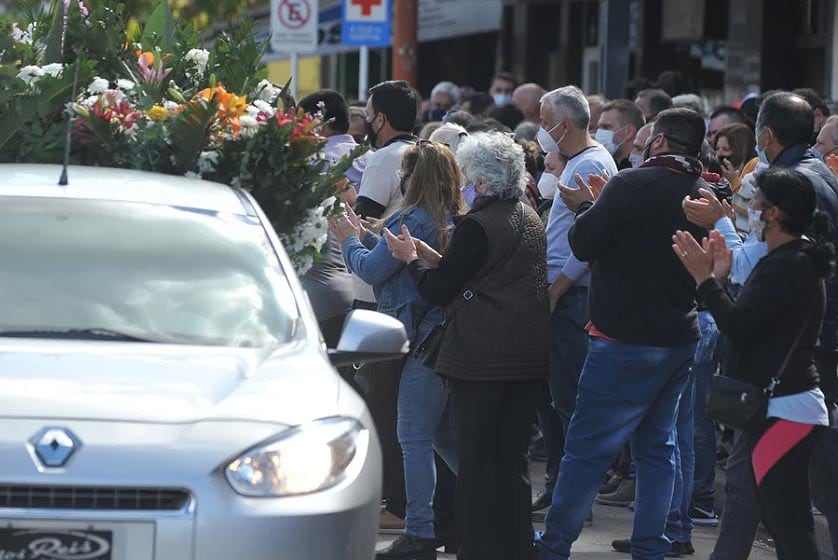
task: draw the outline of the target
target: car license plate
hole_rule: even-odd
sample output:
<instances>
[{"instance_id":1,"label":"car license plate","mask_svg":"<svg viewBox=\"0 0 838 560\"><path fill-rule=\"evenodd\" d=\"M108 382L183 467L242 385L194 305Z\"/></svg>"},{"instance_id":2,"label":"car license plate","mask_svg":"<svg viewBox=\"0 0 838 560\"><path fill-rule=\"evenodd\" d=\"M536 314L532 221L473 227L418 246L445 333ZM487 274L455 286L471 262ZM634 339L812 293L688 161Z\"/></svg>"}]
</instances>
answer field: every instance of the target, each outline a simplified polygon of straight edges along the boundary
<instances>
[{"instance_id":1,"label":"car license plate","mask_svg":"<svg viewBox=\"0 0 838 560\"><path fill-rule=\"evenodd\" d=\"M84 530L69 530L22 528L0 528L0 560L111 560L112 531Z\"/></svg>"}]
</instances>

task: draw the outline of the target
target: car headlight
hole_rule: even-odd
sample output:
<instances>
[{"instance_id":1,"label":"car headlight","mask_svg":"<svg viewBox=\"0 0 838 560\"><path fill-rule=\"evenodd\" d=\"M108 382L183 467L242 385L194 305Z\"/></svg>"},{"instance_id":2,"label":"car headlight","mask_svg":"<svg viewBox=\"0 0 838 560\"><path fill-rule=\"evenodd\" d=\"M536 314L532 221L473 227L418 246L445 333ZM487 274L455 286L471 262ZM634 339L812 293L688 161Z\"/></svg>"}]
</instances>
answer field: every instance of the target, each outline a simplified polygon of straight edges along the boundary
<instances>
[{"instance_id":1,"label":"car headlight","mask_svg":"<svg viewBox=\"0 0 838 560\"><path fill-rule=\"evenodd\" d=\"M278 438L247 451L228 465L225 470L227 480L237 493L252 497L270 497L306 494L333 487L345 479L347 468L355 457L360 437L368 433L357 420L339 417L320 420L291 429L281 434Z\"/></svg>"}]
</instances>

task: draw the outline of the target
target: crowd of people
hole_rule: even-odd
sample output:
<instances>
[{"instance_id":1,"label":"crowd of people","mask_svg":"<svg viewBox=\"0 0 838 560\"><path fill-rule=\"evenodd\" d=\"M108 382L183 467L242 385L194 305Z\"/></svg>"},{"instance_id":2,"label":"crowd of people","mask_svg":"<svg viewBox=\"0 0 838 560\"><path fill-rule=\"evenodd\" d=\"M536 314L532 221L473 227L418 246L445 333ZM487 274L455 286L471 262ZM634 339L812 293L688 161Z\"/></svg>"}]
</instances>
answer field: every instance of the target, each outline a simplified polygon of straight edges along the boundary
<instances>
[{"instance_id":1,"label":"crowd of people","mask_svg":"<svg viewBox=\"0 0 838 560\"><path fill-rule=\"evenodd\" d=\"M766 92L711 110L672 73L663 73L656 84L631 84L624 99L605 100L570 85L549 91L501 72L483 93L442 81L425 101L405 82L388 80L370 89L368 102L351 107L337 91L321 90L300 100L300 108L324 117L325 155L332 162L365 142L372 150L357 159L336 190L347 211L331 221L323 259L303 277L328 345L336 345L345 315L355 308L377 309L403 322L412 350L402 361L357 365L340 373L366 398L382 444L384 467L381 530L400 533L377 559L423 560L436 558L438 547L457 552L458 560L566 560L585 525L593 522L593 503L634 508L634 532L613 542L614 549L644 560L693 554L692 525L720 525L713 560L746 560L760 523L772 534L780 560L819 559L811 506L823 512L838 546L838 448L834 426L838 386L838 285L834 273L838 227L838 119L811 89ZM528 460L539 454L546 461L545 492L532 501ZM726 461L724 514L717 516L714 477L719 459ZM534 535L531 515L546 510L545 530ZM541 435L541 451L532 445L535 432Z\"/></svg>"}]
</instances>

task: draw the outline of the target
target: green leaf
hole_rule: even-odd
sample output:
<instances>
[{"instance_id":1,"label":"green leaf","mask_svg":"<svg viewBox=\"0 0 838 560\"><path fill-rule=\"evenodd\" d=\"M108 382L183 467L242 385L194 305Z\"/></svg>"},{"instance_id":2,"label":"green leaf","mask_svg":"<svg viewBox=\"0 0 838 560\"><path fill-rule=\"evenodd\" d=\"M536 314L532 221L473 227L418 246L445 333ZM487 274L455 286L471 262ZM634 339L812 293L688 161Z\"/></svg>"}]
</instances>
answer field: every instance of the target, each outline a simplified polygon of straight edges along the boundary
<instances>
[{"instance_id":1,"label":"green leaf","mask_svg":"<svg viewBox=\"0 0 838 560\"><path fill-rule=\"evenodd\" d=\"M53 5L52 23L48 35L45 56L45 63L48 64L62 62L63 54L63 47L62 42L64 33L63 4L60 0L56 0Z\"/></svg>"},{"instance_id":2,"label":"green leaf","mask_svg":"<svg viewBox=\"0 0 838 560\"><path fill-rule=\"evenodd\" d=\"M171 133L171 143L175 150L174 156L175 160L175 173L181 175L194 170L201 152L207 143L211 124L216 115L217 105L213 100L206 102L202 99L188 104L178 116Z\"/></svg>"},{"instance_id":3,"label":"green leaf","mask_svg":"<svg viewBox=\"0 0 838 560\"><path fill-rule=\"evenodd\" d=\"M169 5L167 0L162 0L149 17L142 34L140 42L145 50L149 50L157 45L161 46L164 53L169 53L174 39L174 19Z\"/></svg>"}]
</instances>

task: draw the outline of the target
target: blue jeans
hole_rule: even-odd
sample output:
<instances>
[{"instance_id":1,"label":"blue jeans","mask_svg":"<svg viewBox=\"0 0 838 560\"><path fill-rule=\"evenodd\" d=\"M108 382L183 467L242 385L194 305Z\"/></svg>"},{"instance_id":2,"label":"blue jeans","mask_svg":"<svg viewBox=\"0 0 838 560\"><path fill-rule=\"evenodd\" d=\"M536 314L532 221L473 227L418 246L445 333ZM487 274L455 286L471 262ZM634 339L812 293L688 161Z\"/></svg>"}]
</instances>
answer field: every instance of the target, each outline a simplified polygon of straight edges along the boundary
<instances>
[{"instance_id":1,"label":"blue jeans","mask_svg":"<svg viewBox=\"0 0 838 560\"><path fill-rule=\"evenodd\" d=\"M637 496L632 541L632 555L638 559L662 560L672 546L664 534L668 511L672 498L675 470L675 427L678 402L686 384L696 347L695 343L669 348L642 346L593 338L580 379L578 397L567 435L565 449L551 508L546 519L546 530L536 536L536 543L544 560L564 560L570 557L571 546L581 532L605 473L626 441L631 438L633 459L636 465Z\"/></svg>"},{"instance_id":2,"label":"blue jeans","mask_svg":"<svg viewBox=\"0 0 838 560\"><path fill-rule=\"evenodd\" d=\"M676 422L675 477L673 495L665 531L666 535L671 541L686 542L691 542L693 524L689 514L693 489L695 457L694 447L695 399L695 379L694 372L690 372L687 382L679 402Z\"/></svg>"},{"instance_id":3,"label":"blue jeans","mask_svg":"<svg viewBox=\"0 0 838 560\"><path fill-rule=\"evenodd\" d=\"M561 420L564 433L566 433L575 407L580 377L588 351L589 337L585 328L589 322L588 305L588 291L587 287L573 286L559 299L551 319L550 375L550 389L554 407Z\"/></svg>"},{"instance_id":4,"label":"blue jeans","mask_svg":"<svg viewBox=\"0 0 838 560\"><path fill-rule=\"evenodd\" d=\"M714 511L716 449L717 448L716 429L714 422L706 416L705 400L713 377L718 368L718 361L716 349L719 338L719 333L715 321L709 312L702 311L698 314L701 333L701 338L696 354L693 370L695 378L695 407L694 447L695 453L694 486L692 496L692 504L708 512Z\"/></svg>"},{"instance_id":5,"label":"blue jeans","mask_svg":"<svg viewBox=\"0 0 838 560\"><path fill-rule=\"evenodd\" d=\"M435 449L455 474L458 467L454 418L448 386L438 375L423 365L415 356L410 356L402 372L399 388L397 432L403 455L405 485L407 502L405 524L407 534L421 538L435 538L433 505L436 480Z\"/></svg>"}]
</instances>

